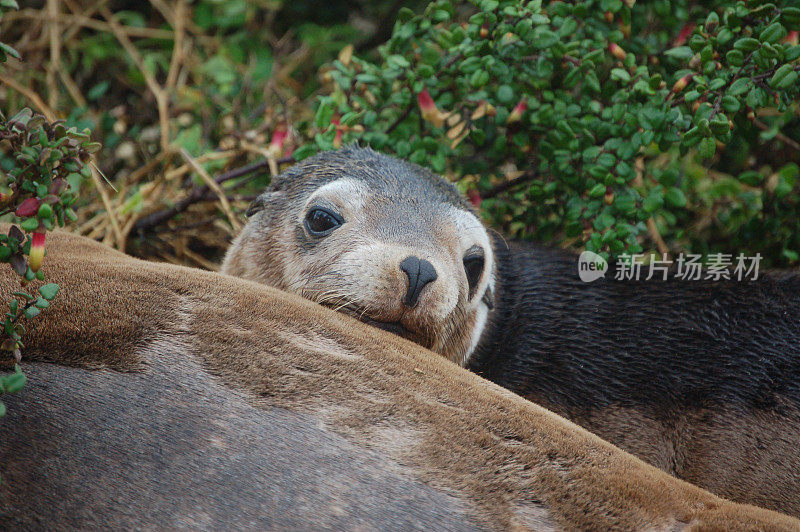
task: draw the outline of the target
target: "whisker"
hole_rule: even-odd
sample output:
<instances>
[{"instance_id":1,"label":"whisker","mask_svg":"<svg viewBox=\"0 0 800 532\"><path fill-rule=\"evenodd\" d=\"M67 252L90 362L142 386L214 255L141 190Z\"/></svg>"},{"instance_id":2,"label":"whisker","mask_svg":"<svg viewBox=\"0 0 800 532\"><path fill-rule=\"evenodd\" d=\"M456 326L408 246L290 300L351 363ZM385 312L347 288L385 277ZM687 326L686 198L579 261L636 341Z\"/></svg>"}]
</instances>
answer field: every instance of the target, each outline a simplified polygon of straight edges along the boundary
<instances>
[{"instance_id":1,"label":"whisker","mask_svg":"<svg viewBox=\"0 0 800 532\"><path fill-rule=\"evenodd\" d=\"M336 271L332 271L330 272L323 272L310 275L300 278L286 285L286 290L294 289L298 284L305 283L317 279L328 276L343 276L342 272Z\"/></svg>"}]
</instances>

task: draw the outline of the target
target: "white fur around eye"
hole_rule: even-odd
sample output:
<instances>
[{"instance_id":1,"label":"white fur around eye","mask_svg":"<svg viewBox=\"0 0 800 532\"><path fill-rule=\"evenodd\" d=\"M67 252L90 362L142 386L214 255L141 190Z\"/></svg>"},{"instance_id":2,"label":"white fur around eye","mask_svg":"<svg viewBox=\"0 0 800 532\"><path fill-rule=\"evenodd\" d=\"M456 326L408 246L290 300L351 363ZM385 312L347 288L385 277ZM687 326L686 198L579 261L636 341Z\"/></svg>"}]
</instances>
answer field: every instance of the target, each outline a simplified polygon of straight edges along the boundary
<instances>
[{"instance_id":1,"label":"white fur around eye","mask_svg":"<svg viewBox=\"0 0 800 532\"><path fill-rule=\"evenodd\" d=\"M480 301L476 310L476 317L472 332L468 349L464 354L460 364L465 367L471 356L474 352L480 340L486 326L489 310L486 304Z\"/></svg>"},{"instance_id":2,"label":"white fur around eye","mask_svg":"<svg viewBox=\"0 0 800 532\"><path fill-rule=\"evenodd\" d=\"M365 186L356 180L344 177L331 182L324 185L315 191L308 199L299 215L303 219L307 210L316 203L323 201L338 207L345 212L339 213L343 215L350 213L360 212L363 208L368 192Z\"/></svg>"}]
</instances>

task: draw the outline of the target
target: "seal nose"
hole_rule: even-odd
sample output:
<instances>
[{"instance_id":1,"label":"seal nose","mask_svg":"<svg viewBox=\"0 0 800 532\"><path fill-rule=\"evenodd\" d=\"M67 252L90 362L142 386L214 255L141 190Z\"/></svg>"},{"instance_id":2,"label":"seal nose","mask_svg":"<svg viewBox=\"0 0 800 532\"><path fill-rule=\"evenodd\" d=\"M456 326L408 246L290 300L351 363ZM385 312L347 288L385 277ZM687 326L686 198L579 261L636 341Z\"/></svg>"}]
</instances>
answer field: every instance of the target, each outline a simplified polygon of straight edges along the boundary
<instances>
[{"instance_id":1,"label":"seal nose","mask_svg":"<svg viewBox=\"0 0 800 532\"><path fill-rule=\"evenodd\" d=\"M438 276L434 267L428 260L421 260L415 256L409 256L401 262L400 267L403 272L407 275L409 283L407 292L405 297L404 304L409 307L414 307L417 303L420 294L426 285L436 280Z\"/></svg>"}]
</instances>

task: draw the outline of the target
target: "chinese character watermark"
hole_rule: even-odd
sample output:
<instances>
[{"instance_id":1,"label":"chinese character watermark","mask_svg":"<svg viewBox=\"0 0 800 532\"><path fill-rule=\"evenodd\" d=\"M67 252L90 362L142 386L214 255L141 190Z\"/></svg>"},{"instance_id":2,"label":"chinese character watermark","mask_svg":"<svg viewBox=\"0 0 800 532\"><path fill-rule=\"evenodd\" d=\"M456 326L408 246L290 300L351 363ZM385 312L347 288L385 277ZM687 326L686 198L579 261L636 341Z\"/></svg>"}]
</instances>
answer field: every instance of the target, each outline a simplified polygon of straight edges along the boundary
<instances>
[{"instance_id":1,"label":"chinese character watermark","mask_svg":"<svg viewBox=\"0 0 800 532\"><path fill-rule=\"evenodd\" d=\"M645 263L643 254L621 254L614 264L614 280L660 280L665 281L669 278L690 281L708 280L712 281L731 280L741 281L758 279L761 255L747 256L741 253L734 258L731 254L719 253L710 254L704 263L701 254L681 254L673 261L669 260L665 254L660 257L652 255L649 262ZM580 256L578 262L579 276L583 282L591 282L605 276L610 266L601 255L585 250Z\"/></svg>"}]
</instances>

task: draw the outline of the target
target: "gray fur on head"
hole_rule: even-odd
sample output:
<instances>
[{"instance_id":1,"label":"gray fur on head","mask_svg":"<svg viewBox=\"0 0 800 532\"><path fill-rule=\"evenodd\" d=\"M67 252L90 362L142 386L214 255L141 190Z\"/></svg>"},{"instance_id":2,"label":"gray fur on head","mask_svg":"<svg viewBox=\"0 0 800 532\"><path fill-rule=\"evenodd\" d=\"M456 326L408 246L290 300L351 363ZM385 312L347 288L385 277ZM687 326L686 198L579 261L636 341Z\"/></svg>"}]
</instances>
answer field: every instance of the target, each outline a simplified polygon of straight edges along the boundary
<instances>
[{"instance_id":1,"label":"gray fur on head","mask_svg":"<svg viewBox=\"0 0 800 532\"><path fill-rule=\"evenodd\" d=\"M375 191L402 191L410 198L425 198L430 204L447 203L471 211L471 206L452 184L442 177L419 165L379 153L368 147L364 148L353 145L334 151L324 151L302 161L275 177L267 190L253 201L246 214L250 217L268 205L272 194L279 191L297 192L297 188L316 189L345 175L349 178L359 180Z\"/></svg>"}]
</instances>

